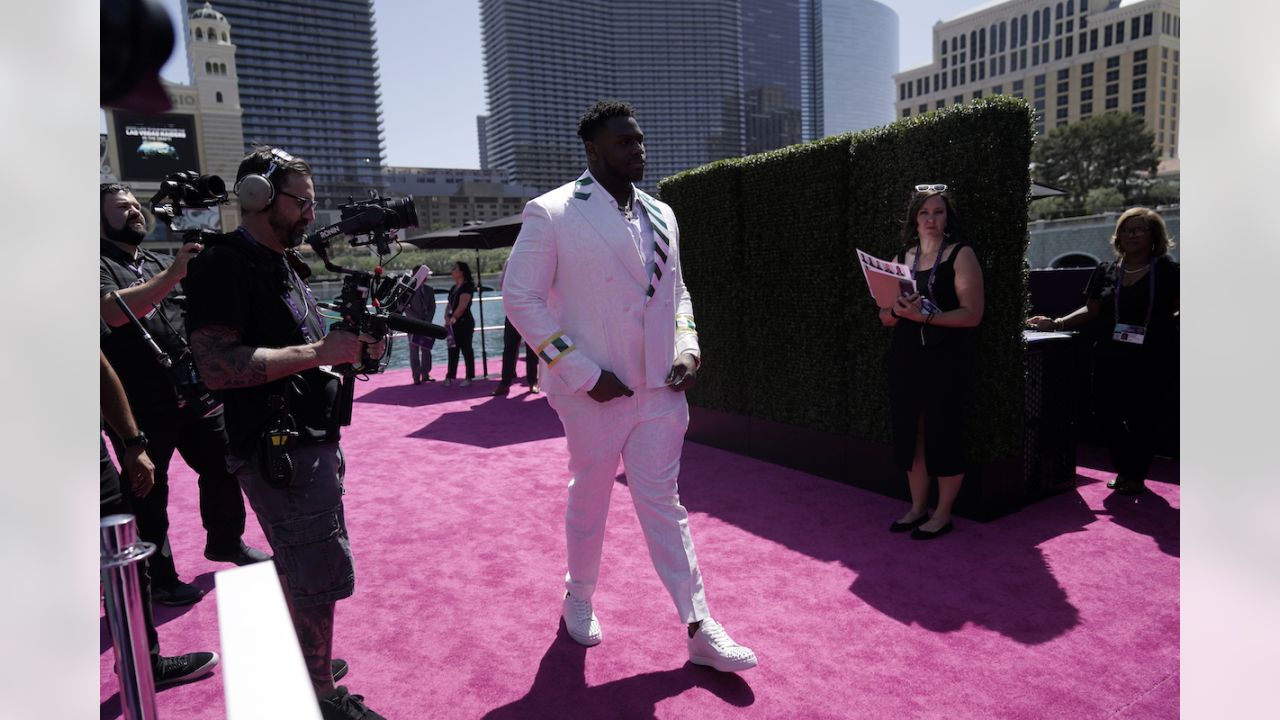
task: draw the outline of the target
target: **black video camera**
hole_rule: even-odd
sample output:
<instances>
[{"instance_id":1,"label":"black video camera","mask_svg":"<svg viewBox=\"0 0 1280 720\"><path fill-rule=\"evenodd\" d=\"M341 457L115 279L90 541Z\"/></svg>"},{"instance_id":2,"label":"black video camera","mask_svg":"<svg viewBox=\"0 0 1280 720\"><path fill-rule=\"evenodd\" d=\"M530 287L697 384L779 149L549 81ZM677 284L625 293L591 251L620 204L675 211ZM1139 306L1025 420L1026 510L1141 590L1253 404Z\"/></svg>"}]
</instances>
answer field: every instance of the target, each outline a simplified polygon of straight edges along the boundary
<instances>
[{"instance_id":1,"label":"black video camera","mask_svg":"<svg viewBox=\"0 0 1280 720\"><path fill-rule=\"evenodd\" d=\"M225 183L218 175L203 175L193 170L168 174L160 184L160 188L150 201L150 209L154 216L165 221L173 230L178 231L174 224L185 208L210 208L227 202L228 198Z\"/></svg>"},{"instance_id":2,"label":"black video camera","mask_svg":"<svg viewBox=\"0 0 1280 720\"><path fill-rule=\"evenodd\" d=\"M327 245L328 241L336 235L343 234L349 236L351 246L374 245L379 256L389 255L395 231L407 227L416 227L419 222L412 196L397 198L374 196L367 200L349 202L340 206L341 218L339 222L322 229L308 237L307 241L314 248L318 242Z\"/></svg>"},{"instance_id":3,"label":"black video camera","mask_svg":"<svg viewBox=\"0 0 1280 720\"><path fill-rule=\"evenodd\" d=\"M426 275L419 276L410 281L386 277L380 265L370 272L341 267L330 260L328 252L331 238L340 234L348 235L352 246L375 244L380 260L389 253L395 230L417 224L417 215L411 198L375 197L367 201L353 202L341 206L342 220L308 236L306 240L329 271L343 276L343 286L335 302L325 306L340 313L341 318L330 329L368 335L376 340L385 339L392 330L442 339L448 337L446 328L389 311L388 307L399 309L406 292L411 293ZM366 352L359 365L344 365L333 367L343 378L339 418L340 425L350 425L355 376L383 372L391 353L389 342L381 358L373 359Z\"/></svg>"}]
</instances>

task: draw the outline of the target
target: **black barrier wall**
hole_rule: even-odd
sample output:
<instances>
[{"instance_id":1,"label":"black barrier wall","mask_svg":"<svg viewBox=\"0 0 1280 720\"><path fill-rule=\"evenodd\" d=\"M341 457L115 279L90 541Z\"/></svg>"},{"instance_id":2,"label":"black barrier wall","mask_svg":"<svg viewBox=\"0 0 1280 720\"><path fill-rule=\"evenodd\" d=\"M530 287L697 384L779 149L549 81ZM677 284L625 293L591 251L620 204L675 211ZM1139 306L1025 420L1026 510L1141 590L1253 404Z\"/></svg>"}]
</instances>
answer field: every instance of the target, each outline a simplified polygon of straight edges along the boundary
<instances>
[{"instance_id":1,"label":"black barrier wall","mask_svg":"<svg viewBox=\"0 0 1280 720\"><path fill-rule=\"evenodd\" d=\"M886 259L900 250L899 232L913 186L923 183L948 184L964 229L963 238L973 245L983 266L987 306L979 334L972 421L967 429L976 466L1021 467L1024 439L1025 370L1022 331L1027 309L1025 254L1030 151L1033 138L1032 112L1025 100L998 96L936 111L869 130L704 166L661 181L660 196L674 207L680 223L683 272L693 297L705 365L689 402L725 424L755 425L754 435L764 443L784 428L808 430L812 448L789 448L796 466L877 490L901 493L883 455L890 441L887 368L889 330L880 325L855 256L855 247ZM728 435L715 444L743 451ZM821 467L805 467L806 453Z\"/></svg>"}]
</instances>

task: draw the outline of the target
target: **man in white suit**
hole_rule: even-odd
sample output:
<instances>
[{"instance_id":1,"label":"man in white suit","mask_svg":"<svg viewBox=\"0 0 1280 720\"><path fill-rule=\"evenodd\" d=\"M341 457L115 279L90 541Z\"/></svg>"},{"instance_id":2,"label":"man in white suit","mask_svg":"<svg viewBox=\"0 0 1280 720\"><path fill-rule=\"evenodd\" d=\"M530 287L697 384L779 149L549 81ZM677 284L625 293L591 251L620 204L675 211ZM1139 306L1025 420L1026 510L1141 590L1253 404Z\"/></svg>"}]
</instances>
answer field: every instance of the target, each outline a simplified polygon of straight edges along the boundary
<instances>
[{"instance_id":1,"label":"man in white suit","mask_svg":"<svg viewBox=\"0 0 1280 720\"><path fill-rule=\"evenodd\" d=\"M633 187L645 173L644 138L630 104L598 101L579 120L578 133L584 142L588 168L578 179L527 203L523 216L523 226L507 265L503 298L507 316L539 355L543 365L542 388L565 427L572 477L568 490L566 525L568 568L562 614L569 635L584 646L599 644L602 635L591 601L597 581L610 496L620 457L652 561L687 627L690 661L730 673L757 665L753 651L734 642L709 613L685 508L679 503L677 477L689 412L684 392L694 386L700 355L690 296L681 277L678 228L672 208Z\"/></svg>"}]
</instances>

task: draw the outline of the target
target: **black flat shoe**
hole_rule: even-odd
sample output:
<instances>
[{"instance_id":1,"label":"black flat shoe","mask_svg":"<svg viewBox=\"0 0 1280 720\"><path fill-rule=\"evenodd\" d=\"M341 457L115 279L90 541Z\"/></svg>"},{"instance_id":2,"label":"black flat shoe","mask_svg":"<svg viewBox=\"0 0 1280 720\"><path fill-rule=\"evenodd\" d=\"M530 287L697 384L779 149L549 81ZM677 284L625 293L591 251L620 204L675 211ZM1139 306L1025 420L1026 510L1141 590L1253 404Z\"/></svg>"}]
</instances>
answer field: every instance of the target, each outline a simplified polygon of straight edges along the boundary
<instances>
[{"instance_id":1,"label":"black flat shoe","mask_svg":"<svg viewBox=\"0 0 1280 720\"><path fill-rule=\"evenodd\" d=\"M926 513L915 520L904 523L896 521L891 524L890 528L890 532L899 533L910 531L915 529L930 519L930 515Z\"/></svg>"},{"instance_id":2,"label":"black flat shoe","mask_svg":"<svg viewBox=\"0 0 1280 720\"><path fill-rule=\"evenodd\" d=\"M917 528L912 531L910 537L916 540L929 540L937 538L948 533L953 530L953 523L949 521L937 530L932 532Z\"/></svg>"}]
</instances>

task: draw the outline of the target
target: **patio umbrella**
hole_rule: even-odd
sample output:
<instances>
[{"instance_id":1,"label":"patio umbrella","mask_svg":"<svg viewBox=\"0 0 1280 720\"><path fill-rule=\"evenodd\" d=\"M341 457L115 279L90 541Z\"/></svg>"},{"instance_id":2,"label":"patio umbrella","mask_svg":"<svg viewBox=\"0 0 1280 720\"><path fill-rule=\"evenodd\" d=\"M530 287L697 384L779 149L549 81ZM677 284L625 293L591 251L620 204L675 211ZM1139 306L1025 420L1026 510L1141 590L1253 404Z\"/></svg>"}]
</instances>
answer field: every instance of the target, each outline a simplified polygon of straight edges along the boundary
<instances>
[{"instance_id":1,"label":"patio umbrella","mask_svg":"<svg viewBox=\"0 0 1280 720\"><path fill-rule=\"evenodd\" d=\"M479 251L512 246L517 238L521 224L521 214L516 214L485 223L473 224L433 231L406 238L404 242L423 249L472 249L476 251L476 270L477 292L479 300L482 353L483 376L488 377L487 362L487 345L484 332L483 280L480 265Z\"/></svg>"}]
</instances>

